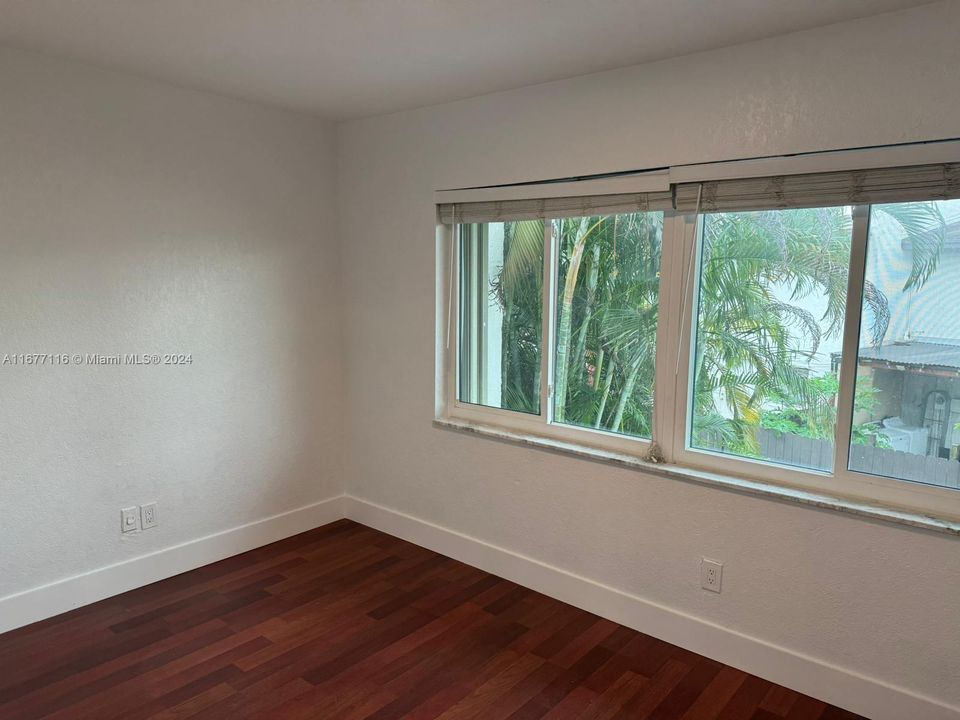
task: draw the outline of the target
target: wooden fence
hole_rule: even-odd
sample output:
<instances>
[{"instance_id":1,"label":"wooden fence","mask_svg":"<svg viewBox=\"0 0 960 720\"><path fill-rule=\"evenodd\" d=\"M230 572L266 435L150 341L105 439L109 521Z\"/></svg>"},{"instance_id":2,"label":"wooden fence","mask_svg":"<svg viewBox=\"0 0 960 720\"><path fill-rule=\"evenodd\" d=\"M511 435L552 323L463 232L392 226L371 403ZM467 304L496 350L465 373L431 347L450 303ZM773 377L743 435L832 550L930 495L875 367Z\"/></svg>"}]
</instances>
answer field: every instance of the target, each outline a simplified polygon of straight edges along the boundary
<instances>
[{"instance_id":1,"label":"wooden fence","mask_svg":"<svg viewBox=\"0 0 960 720\"><path fill-rule=\"evenodd\" d=\"M850 457L851 468L858 471L951 488L960 488L960 462L929 456L915 454L863 445L853 444L851 448ZM769 460L816 469L829 470L833 462L833 446L831 442L759 428L757 435L762 455Z\"/></svg>"},{"instance_id":2,"label":"wooden fence","mask_svg":"<svg viewBox=\"0 0 960 720\"><path fill-rule=\"evenodd\" d=\"M830 470L833 465L834 448L833 443L822 440L760 428L757 432L757 438L762 456L773 461L791 465L823 470Z\"/></svg>"}]
</instances>

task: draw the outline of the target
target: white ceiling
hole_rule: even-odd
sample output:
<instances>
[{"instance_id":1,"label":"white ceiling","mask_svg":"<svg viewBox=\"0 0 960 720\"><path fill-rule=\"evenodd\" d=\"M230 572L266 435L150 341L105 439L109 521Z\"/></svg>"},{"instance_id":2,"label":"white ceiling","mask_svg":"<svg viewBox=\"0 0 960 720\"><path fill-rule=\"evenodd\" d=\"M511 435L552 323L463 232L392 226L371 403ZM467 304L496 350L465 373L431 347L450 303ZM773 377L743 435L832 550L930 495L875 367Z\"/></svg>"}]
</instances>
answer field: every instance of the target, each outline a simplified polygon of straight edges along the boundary
<instances>
[{"instance_id":1,"label":"white ceiling","mask_svg":"<svg viewBox=\"0 0 960 720\"><path fill-rule=\"evenodd\" d=\"M0 42L168 80L176 83L342 119L390 112L720 47L921 4L928 0L0 0Z\"/></svg>"}]
</instances>

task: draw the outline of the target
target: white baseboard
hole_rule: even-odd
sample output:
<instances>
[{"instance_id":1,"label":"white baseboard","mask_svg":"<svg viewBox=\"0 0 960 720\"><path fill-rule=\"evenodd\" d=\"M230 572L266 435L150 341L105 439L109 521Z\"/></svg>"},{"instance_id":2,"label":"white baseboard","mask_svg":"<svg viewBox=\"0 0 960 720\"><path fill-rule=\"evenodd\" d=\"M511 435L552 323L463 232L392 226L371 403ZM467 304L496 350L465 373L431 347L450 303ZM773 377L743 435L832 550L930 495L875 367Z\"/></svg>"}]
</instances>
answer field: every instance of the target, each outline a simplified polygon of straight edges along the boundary
<instances>
[{"instance_id":1,"label":"white baseboard","mask_svg":"<svg viewBox=\"0 0 960 720\"><path fill-rule=\"evenodd\" d=\"M346 495L343 509L348 518L510 580L603 617L758 676L876 720L902 720L907 717L927 720L960 720L960 709L867 676L723 627L519 554L400 512Z\"/></svg>"},{"instance_id":2,"label":"white baseboard","mask_svg":"<svg viewBox=\"0 0 960 720\"><path fill-rule=\"evenodd\" d=\"M0 598L0 633L34 622L173 576L326 524L344 517L344 496L341 495L230 529L64 579L19 593Z\"/></svg>"}]
</instances>

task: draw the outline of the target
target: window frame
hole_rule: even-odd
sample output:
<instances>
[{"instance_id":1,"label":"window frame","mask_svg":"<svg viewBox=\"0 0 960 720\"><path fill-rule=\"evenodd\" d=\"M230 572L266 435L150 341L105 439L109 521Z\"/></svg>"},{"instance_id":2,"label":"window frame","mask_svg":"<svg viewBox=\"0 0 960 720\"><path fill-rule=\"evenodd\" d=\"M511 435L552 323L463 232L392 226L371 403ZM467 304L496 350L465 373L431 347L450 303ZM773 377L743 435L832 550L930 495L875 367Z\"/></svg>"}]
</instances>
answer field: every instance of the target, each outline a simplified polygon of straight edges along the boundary
<instances>
[{"instance_id":1,"label":"window frame","mask_svg":"<svg viewBox=\"0 0 960 720\"><path fill-rule=\"evenodd\" d=\"M450 255L450 298L447 347L445 367L446 385L445 417L520 432L532 433L547 438L643 457L649 452L651 440L603 430L556 423L553 418L554 348L556 332L556 310L559 261L558 242L553 233L553 223L547 218L544 223L544 273L541 326L541 370L540 411L539 415L464 402L459 399L460 359L460 301L461 225L439 225L443 244ZM654 424L657 416L657 401L654 397ZM660 345L660 325L658 321L658 349Z\"/></svg>"},{"instance_id":2,"label":"window frame","mask_svg":"<svg viewBox=\"0 0 960 720\"><path fill-rule=\"evenodd\" d=\"M656 361L654 372L653 440L606 431L553 422L553 385L559 252L551 216L544 219L544 272L542 313L540 415L461 402L458 398L460 362L460 224L438 224L438 251L450 261L437 264L449 270L448 278L440 278L440 287L446 286L447 318L441 358L443 396L438 403L438 414L444 418L646 459L655 440L664 462L677 468L737 478L952 520L960 519L960 490L867 474L848 469L862 309L862 299L871 205L854 205L845 321L843 330L833 468L831 472L782 465L768 461L742 458L688 446L692 421L690 402L699 272L700 215L668 210L649 210L663 213Z\"/></svg>"}]
</instances>

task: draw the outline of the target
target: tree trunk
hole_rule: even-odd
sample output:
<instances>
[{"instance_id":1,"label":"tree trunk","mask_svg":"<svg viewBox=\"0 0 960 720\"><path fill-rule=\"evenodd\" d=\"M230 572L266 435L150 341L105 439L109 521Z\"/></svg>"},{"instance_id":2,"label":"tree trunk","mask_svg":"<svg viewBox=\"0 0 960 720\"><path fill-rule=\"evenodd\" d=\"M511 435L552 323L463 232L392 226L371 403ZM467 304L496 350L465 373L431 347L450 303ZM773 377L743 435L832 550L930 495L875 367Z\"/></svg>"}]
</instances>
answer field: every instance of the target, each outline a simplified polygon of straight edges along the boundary
<instances>
[{"instance_id":1,"label":"tree trunk","mask_svg":"<svg viewBox=\"0 0 960 720\"><path fill-rule=\"evenodd\" d=\"M622 389L613 420L609 429L615 432L619 432L623 416L627 402L632 394L639 372L641 362L639 357L630 367Z\"/></svg>"},{"instance_id":2,"label":"tree trunk","mask_svg":"<svg viewBox=\"0 0 960 720\"><path fill-rule=\"evenodd\" d=\"M556 369L554 392L554 418L561 423L565 418L565 405L567 397L569 350L571 335L573 297L587 239L591 231L600 223L602 219L592 228L588 228L589 218L583 217L580 221L576 239L571 254L564 286L563 298L559 308L560 316L557 334Z\"/></svg>"},{"instance_id":3,"label":"tree trunk","mask_svg":"<svg viewBox=\"0 0 960 720\"><path fill-rule=\"evenodd\" d=\"M605 356L605 351L601 346L597 354L597 358L594 371L594 382L593 387L595 392L598 388L599 389L602 376L602 372L604 368Z\"/></svg>"},{"instance_id":4,"label":"tree trunk","mask_svg":"<svg viewBox=\"0 0 960 720\"><path fill-rule=\"evenodd\" d=\"M512 337L513 333L512 320L512 306L509 298L505 296L504 301L503 323L501 330L501 396L500 401L501 407L506 407L506 389L509 383L512 379L512 366L513 368L511 353L512 349L515 344Z\"/></svg>"},{"instance_id":5,"label":"tree trunk","mask_svg":"<svg viewBox=\"0 0 960 720\"><path fill-rule=\"evenodd\" d=\"M596 290L598 282L601 246L598 241L593 247L590 266L586 284L586 300L584 317L578 339L576 350L571 368L576 370L575 378L584 372L586 348L590 325L594 308L596 304Z\"/></svg>"},{"instance_id":6,"label":"tree trunk","mask_svg":"<svg viewBox=\"0 0 960 720\"><path fill-rule=\"evenodd\" d=\"M607 364L608 366L607 375L603 389L603 393L598 411L594 423L594 428L601 429L603 417L609 396L615 371L615 366L612 357ZM599 371L598 372L597 379L598 385L601 379Z\"/></svg>"}]
</instances>

